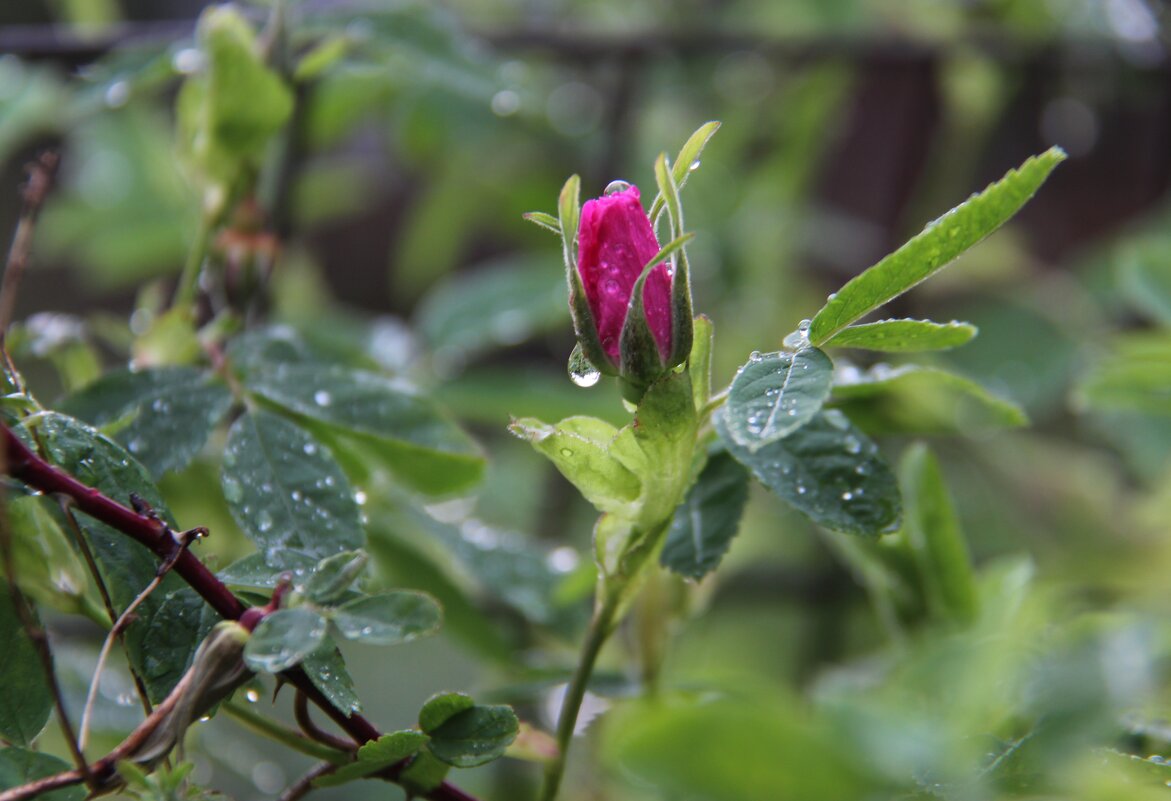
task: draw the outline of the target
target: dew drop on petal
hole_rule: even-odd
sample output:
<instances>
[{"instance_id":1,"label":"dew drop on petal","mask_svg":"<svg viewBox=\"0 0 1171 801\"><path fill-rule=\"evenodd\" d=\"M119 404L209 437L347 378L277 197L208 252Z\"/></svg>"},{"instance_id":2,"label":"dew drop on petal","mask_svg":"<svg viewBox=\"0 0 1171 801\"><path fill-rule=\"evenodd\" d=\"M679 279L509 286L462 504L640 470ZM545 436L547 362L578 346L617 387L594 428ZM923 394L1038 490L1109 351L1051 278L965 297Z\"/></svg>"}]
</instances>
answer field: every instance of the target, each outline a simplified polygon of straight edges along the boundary
<instances>
[{"instance_id":1,"label":"dew drop on petal","mask_svg":"<svg viewBox=\"0 0 1171 801\"><path fill-rule=\"evenodd\" d=\"M610 182L606 187L603 194L607 196L627 191L631 188L631 184L624 180L619 179Z\"/></svg>"}]
</instances>

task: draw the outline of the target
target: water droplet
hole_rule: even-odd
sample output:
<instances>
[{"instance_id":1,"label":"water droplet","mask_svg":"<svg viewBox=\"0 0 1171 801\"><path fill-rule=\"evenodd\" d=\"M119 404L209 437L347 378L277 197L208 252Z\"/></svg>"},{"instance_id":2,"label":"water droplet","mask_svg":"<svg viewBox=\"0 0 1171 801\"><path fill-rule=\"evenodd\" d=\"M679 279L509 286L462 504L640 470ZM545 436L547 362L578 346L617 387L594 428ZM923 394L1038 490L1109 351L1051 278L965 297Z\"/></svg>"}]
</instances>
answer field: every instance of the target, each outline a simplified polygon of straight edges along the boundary
<instances>
[{"instance_id":1,"label":"water droplet","mask_svg":"<svg viewBox=\"0 0 1171 801\"><path fill-rule=\"evenodd\" d=\"M118 108L123 106L128 102L130 94L130 89L129 84L125 81L119 80L109 85L104 96L104 100L107 106L111 108Z\"/></svg>"},{"instance_id":2,"label":"water droplet","mask_svg":"<svg viewBox=\"0 0 1171 801\"><path fill-rule=\"evenodd\" d=\"M273 525L273 521L271 516L267 511L262 511L257 517L256 523L258 531L261 533L265 533L272 529Z\"/></svg>"},{"instance_id":3,"label":"water droplet","mask_svg":"<svg viewBox=\"0 0 1171 801\"><path fill-rule=\"evenodd\" d=\"M255 703L259 701L260 697L260 693L254 688L251 688L246 691L246 698L249 703Z\"/></svg>"},{"instance_id":4,"label":"water droplet","mask_svg":"<svg viewBox=\"0 0 1171 801\"><path fill-rule=\"evenodd\" d=\"M176 52L172 57L172 66L175 71L181 74L191 74L200 70L204 64L203 52L195 48L185 48Z\"/></svg>"},{"instance_id":5,"label":"water droplet","mask_svg":"<svg viewBox=\"0 0 1171 801\"><path fill-rule=\"evenodd\" d=\"M238 503L243 499L243 491L239 482L234 479L225 479L222 485L225 497L228 502L233 504Z\"/></svg>"},{"instance_id":6,"label":"water droplet","mask_svg":"<svg viewBox=\"0 0 1171 801\"><path fill-rule=\"evenodd\" d=\"M627 191L631 188L631 184L624 180L619 179L610 182L606 187L603 194L607 196Z\"/></svg>"},{"instance_id":7,"label":"water droplet","mask_svg":"<svg viewBox=\"0 0 1171 801\"><path fill-rule=\"evenodd\" d=\"M827 297L827 302L829 301L833 301L837 296L837 292L832 292L834 293L830 293Z\"/></svg>"},{"instance_id":8,"label":"water droplet","mask_svg":"<svg viewBox=\"0 0 1171 801\"><path fill-rule=\"evenodd\" d=\"M845 447L847 452L851 454L859 454L862 448L861 442L855 437L851 435L845 438Z\"/></svg>"},{"instance_id":9,"label":"water droplet","mask_svg":"<svg viewBox=\"0 0 1171 801\"><path fill-rule=\"evenodd\" d=\"M318 390L314 395L314 401L318 406L325 407L329 406L332 402L332 397L326 390Z\"/></svg>"},{"instance_id":10,"label":"water droplet","mask_svg":"<svg viewBox=\"0 0 1171 801\"><path fill-rule=\"evenodd\" d=\"M307 455L312 455L316 453L317 447L314 443L310 442L311 443L306 443L303 447L303 452Z\"/></svg>"},{"instance_id":11,"label":"water droplet","mask_svg":"<svg viewBox=\"0 0 1171 801\"><path fill-rule=\"evenodd\" d=\"M605 293L613 295L620 293L620 286L617 281L610 279L603 282L602 288Z\"/></svg>"},{"instance_id":12,"label":"water droplet","mask_svg":"<svg viewBox=\"0 0 1171 801\"><path fill-rule=\"evenodd\" d=\"M573 450L569 448L560 448L560 454L564 457L568 458L573 456Z\"/></svg>"},{"instance_id":13,"label":"water droplet","mask_svg":"<svg viewBox=\"0 0 1171 801\"><path fill-rule=\"evenodd\" d=\"M798 350L808 347L810 343L808 333L811 323L810 319L804 319L799 324L796 330L785 337L782 344L787 348Z\"/></svg>"},{"instance_id":14,"label":"water droplet","mask_svg":"<svg viewBox=\"0 0 1171 801\"><path fill-rule=\"evenodd\" d=\"M293 490L290 495L291 499L295 502L301 501L304 495L298 490Z\"/></svg>"},{"instance_id":15,"label":"water droplet","mask_svg":"<svg viewBox=\"0 0 1171 801\"><path fill-rule=\"evenodd\" d=\"M568 374L573 383L579 387L588 388L597 384L601 376L600 372L584 355L579 344L572 352L568 364Z\"/></svg>"},{"instance_id":16,"label":"water droplet","mask_svg":"<svg viewBox=\"0 0 1171 801\"><path fill-rule=\"evenodd\" d=\"M851 501L854 497L854 492L848 490L843 492L841 496L842 500L847 501Z\"/></svg>"},{"instance_id":17,"label":"water droplet","mask_svg":"<svg viewBox=\"0 0 1171 801\"><path fill-rule=\"evenodd\" d=\"M361 490L357 490L354 494L354 502L360 506L363 505L367 502L367 496L365 492Z\"/></svg>"},{"instance_id":18,"label":"water droplet","mask_svg":"<svg viewBox=\"0 0 1171 801\"><path fill-rule=\"evenodd\" d=\"M138 454L143 450L144 444L142 440L138 438L134 438L127 446L129 451L133 454Z\"/></svg>"},{"instance_id":19,"label":"water droplet","mask_svg":"<svg viewBox=\"0 0 1171 801\"><path fill-rule=\"evenodd\" d=\"M701 166L701 162L700 158L697 158L690 163L688 168L689 172L693 172L697 170Z\"/></svg>"},{"instance_id":20,"label":"water droplet","mask_svg":"<svg viewBox=\"0 0 1171 801\"><path fill-rule=\"evenodd\" d=\"M750 362L758 362L762 360L763 356L759 351L754 351L750 352L749 359Z\"/></svg>"},{"instance_id":21,"label":"water droplet","mask_svg":"<svg viewBox=\"0 0 1171 801\"><path fill-rule=\"evenodd\" d=\"M796 492L800 495L804 495L807 491L807 487L801 483L796 486Z\"/></svg>"},{"instance_id":22,"label":"water droplet","mask_svg":"<svg viewBox=\"0 0 1171 801\"><path fill-rule=\"evenodd\" d=\"M210 721L211 717L210 715L205 715L199 718L199 722L204 723Z\"/></svg>"}]
</instances>

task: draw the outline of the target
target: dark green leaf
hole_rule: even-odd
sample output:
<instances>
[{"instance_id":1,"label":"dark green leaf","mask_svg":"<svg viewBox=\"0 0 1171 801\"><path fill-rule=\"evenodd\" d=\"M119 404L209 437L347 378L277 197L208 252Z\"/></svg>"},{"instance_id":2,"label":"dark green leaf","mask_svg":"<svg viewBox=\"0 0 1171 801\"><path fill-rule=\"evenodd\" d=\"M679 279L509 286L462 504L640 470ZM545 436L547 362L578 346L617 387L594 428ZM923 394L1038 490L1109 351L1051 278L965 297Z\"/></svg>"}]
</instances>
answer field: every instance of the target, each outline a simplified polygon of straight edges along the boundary
<instances>
[{"instance_id":1,"label":"dark green leaf","mask_svg":"<svg viewBox=\"0 0 1171 801\"><path fill-rule=\"evenodd\" d=\"M868 430L923 433L978 430L993 427L1013 427L1027 424L1028 418L1018 405L990 392L972 380L937 368L917 365L904 365L893 368L880 364L864 372L847 366L836 373L831 402L845 410Z\"/></svg>"},{"instance_id":2,"label":"dark green leaf","mask_svg":"<svg viewBox=\"0 0 1171 801\"><path fill-rule=\"evenodd\" d=\"M364 539L360 511L347 478L328 450L308 433L290 421L262 410L243 415L231 428L225 453L222 479L224 494L236 521L258 547L270 566L288 568L307 557L317 560L360 547Z\"/></svg>"},{"instance_id":3,"label":"dark green leaf","mask_svg":"<svg viewBox=\"0 0 1171 801\"><path fill-rule=\"evenodd\" d=\"M517 736L519 724L515 714L509 706L482 706L478 705L452 715L436 728L430 731L431 739L427 749L439 760L455 767L466 768L484 764L502 756L508 746Z\"/></svg>"},{"instance_id":4,"label":"dark green leaf","mask_svg":"<svg viewBox=\"0 0 1171 801\"><path fill-rule=\"evenodd\" d=\"M150 688L173 687L183 677L194 653L190 644L193 638L197 647L221 619L194 589L177 582L178 587L169 589L159 588L152 597L157 603L140 605L136 611L138 619L127 635L128 645L141 654L140 673Z\"/></svg>"},{"instance_id":5,"label":"dark green leaf","mask_svg":"<svg viewBox=\"0 0 1171 801\"><path fill-rule=\"evenodd\" d=\"M823 345L845 327L926 279L1007 221L1029 200L1065 155L1059 148L1052 148L1043 154L1029 159L1017 169L1009 171L1004 178L937 219L899 249L850 281L838 291L812 319L808 337L813 345Z\"/></svg>"},{"instance_id":6,"label":"dark green leaf","mask_svg":"<svg viewBox=\"0 0 1171 801\"><path fill-rule=\"evenodd\" d=\"M718 432L732 455L751 470L761 483L817 523L831 529L873 536L899 524L900 500L895 476L880 455L877 446L856 428L838 410L825 410L789 436L754 451L738 444L732 438L720 413L715 418Z\"/></svg>"},{"instance_id":7,"label":"dark green leaf","mask_svg":"<svg viewBox=\"0 0 1171 801\"><path fill-rule=\"evenodd\" d=\"M900 465L900 475L905 505L904 530L926 591L928 604L936 615L963 623L973 622L978 610L978 600L972 567L965 540L937 460L923 444L917 444L908 449Z\"/></svg>"},{"instance_id":8,"label":"dark green leaf","mask_svg":"<svg viewBox=\"0 0 1171 801\"><path fill-rule=\"evenodd\" d=\"M327 621L311 609L299 608L278 610L267 616L256 626L244 649L244 661L252 670L276 673L296 665L316 650L325 641L327 630Z\"/></svg>"},{"instance_id":9,"label":"dark green leaf","mask_svg":"<svg viewBox=\"0 0 1171 801\"><path fill-rule=\"evenodd\" d=\"M441 610L433 599L425 594L406 590L400 590L357 599L338 607L332 618L333 623L345 638L375 645L389 645L403 643L433 633L440 626L442 618Z\"/></svg>"},{"instance_id":10,"label":"dark green leaf","mask_svg":"<svg viewBox=\"0 0 1171 801\"><path fill-rule=\"evenodd\" d=\"M740 445L755 449L785 437L805 424L817 413L829 395L833 376L833 365L823 352L815 348L805 348L795 353L781 352L753 356L737 373L730 387L725 408L725 421L732 437Z\"/></svg>"},{"instance_id":11,"label":"dark green leaf","mask_svg":"<svg viewBox=\"0 0 1171 801\"><path fill-rule=\"evenodd\" d=\"M741 515L748 496L748 471L726 452L719 452L710 457L694 486L690 489L684 502L676 511L660 557L660 564L683 576L700 579L718 565L738 530Z\"/></svg>"},{"instance_id":12,"label":"dark green leaf","mask_svg":"<svg viewBox=\"0 0 1171 801\"><path fill-rule=\"evenodd\" d=\"M78 480L125 504L134 493L151 505L157 515L172 528L176 526L159 492L141 466L117 444L80 422L60 414L48 413L34 420L48 458ZM161 609L169 596L186 587L178 576L169 573L157 590L137 608L137 620L128 627L126 637L132 665L145 681L152 700L158 701L166 696L192 657L201 640L200 632L184 617L189 611L174 605L165 611ZM116 610L123 610L155 578L159 561L153 553L125 535L79 512L76 519L88 541L103 580L109 591ZM147 620L171 633L168 649L157 648L144 637Z\"/></svg>"},{"instance_id":13,"label":"dark green leaf","mask_svg":"<svg viewBox=\"0 0 1171 801\"><path fill-rule=\"evenodd\" d=\"M338 709L347 714L361 711L361 704L353 685L353 681L347 669L341 653L328 636L325 642L301 661L301 667L313 683L329 700Z\"/></svg>"},{"instance_id":14,"label":"dark green leaf","mask_svg":"<svg viewBox=\"0 0 1171 801\"><path fill-rule=\"evenodd\" d=\"M322 560L317 566L305 586L306 596L314 603L330 603L341 598L364 571L368 557L363 550L340 553Z\"/></svg>"},{"instance_id":15,"label":"dark green leaf","mask_svg":"<svg viewBox=\"0 0 1171 801\"><path fill-rule=\"evenodd\" d=\"M440 494L465 489L479 480L483 470L483 458L473 442L427 400L403 383L368 372L310 364L278 364L246 373L244 378L249 390L266 400L333 431L370 446L403 481L423 492Z\"/></svg>"},{"instance_id":16,"label":"dark green leaf","mask_svg":"<svg viewBox=\"0 0 1171 801\"><path fill-rule=\"evenodd\" d=\"M71 766L60 759L48 754L26 750L22 748L11 747L0 749L0 790L6 790L24 785L34 780L43 778L70 770ZM83 801L88 793L82 785L58 789L51 792L37 795L38 801Z\"/></svg>"},{"instance_id":17,"label":"dark green leaf","mask_svg":"<svg viewBox=\"0 0 1171 801\"><path fill-rule=\"evenodd\" d=\"M884 352L911 352L949 349L968 343L977 333L976 327L970 324L958 322L941 323L925 320L901 319L889 319L866 324L854 325L844 328L824 343L824 347L845 347Z\"/></svg>"},{"instance_id":18,"label":"dark green leaf","mask_svg":"<svg viewBox=\"0 0 1171 801\"><path fill-rule=\"evenodd\" d=\"M419 713L419 725L422 730L429 734L455 715L459 713L474 707L475 703L471 696L461 692L450 692L435 694L425 702Z\"/></svg>"},{"instance_id":19,"label":"dark green leaf","mask_svg":"<svg viewBox=\"0 0 1171 801\"><path fill-rule=\"evenodd\" d=\"M14 605L10 585L0 580L0 641L4 644L0 651L0 738L19 745L29 745L44 727L52 710L53 701L45 681L42 663L32 642L28 637L19 612ZM40 625L33 609L23 600L36 625Z\"/></svg>"},{"instance_id":20,"label":"dark green leaf","mask_svg":"<svg viewBox=\"0 0 1171 801\"><path fill-rule=\"evenodd\" d=\"M275 325L246 331L233 339L227 349L228 359L235 373L242 375L276 364L314 363L314 355L307 344L289 326Z\"/></svg>"},{"instance_id":21,"label":"dark green leaf","mask_svg":"<svg viewBox=\"0 0 1171 801\"><path fill-rule=\"evenodd\" d=\"M226 385L208 373L188 367L165 367L136 371L120 371L107 374L64 401L61 410L96 426L118 423L115 438L156 477L170 470L181 470L200 451L211 431L227 412L232 400Z\"/></svg>"},{"instance_id":22,"label":"dark green leaf","mask_svg":"<svg viewBox=\"0 0 1171 801\"><path fill-rule=\"evenodd\" d=\"M355 762L316 780L313 784L318 787L330 787L339 785L375 774L415 754L427 741L427 735L415 730L403 730L386 734L375 740L367 743L358 749Z\"/></svg>"}]
</instances>

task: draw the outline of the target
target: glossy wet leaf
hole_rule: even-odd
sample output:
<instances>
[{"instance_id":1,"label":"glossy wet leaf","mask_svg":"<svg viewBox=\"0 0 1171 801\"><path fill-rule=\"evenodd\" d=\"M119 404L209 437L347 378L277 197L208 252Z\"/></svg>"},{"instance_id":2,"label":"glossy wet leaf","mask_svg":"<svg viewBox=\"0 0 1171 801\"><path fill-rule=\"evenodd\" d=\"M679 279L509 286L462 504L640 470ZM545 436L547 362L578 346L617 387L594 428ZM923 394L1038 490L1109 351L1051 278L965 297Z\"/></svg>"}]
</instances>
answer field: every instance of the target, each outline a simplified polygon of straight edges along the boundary
<instances>
[{"instance_id":1,"label":"glossy wet leaf","mask_svg":"<svg viewBox=\"0 0 1171 801\"><path fill-rule=\"evenodd\" d=\"M305 592L310 601L320 604L333 602L344 595L364 571L368 558L364 551L359 550L340 553L322 560L316 566L312 575L306 583Z\"/></svg>"},{"instance_id":2,"label":"glossy wet leaf","mask_svg":"<svg viewBox=\"0 0 1171 801\"><path fill-rule=\"evenodd\" d=\"M927 320L901 319L891 319L845 327L824 343L824 347L844 347L883 352L913 352L949 349L960 346L971 340L977 333L976 326L960 322L938 323Z\"/></svg>"},{"instance_id":3,"label":"glossy wet leaf","mask_svg":"<svg viewBox=\"0 0 1171 801\"><path fill-rule=\"evenodd\" d=\"M833 376L833 365L823 352L815 348L805 348L795 353L779 352L755 356L740 368L732 382L725 407L725 421L731 435L738 444L751 448L757 448L787 436L809 421L818 411L829 395Z\"/></svg>"},{"instance_id":4,"label":"glossy wet leaf","mask_svg":"<svg viewBox=\"0 0 1171 801\"><path fill-rule=\"evenodd\" d=\"M34 780L50 776L70 770L72 766L60 759L48 754L17 747L0 748L0 790L6 790L24 785ZM60 788L51 792L36 795L37 801L83 801L87 794L83 785Z\"/></svg>"},{"instance_id":5,"label":"glossy wet leaf","mask_svg":"<svg viewBox=\"0 0 1171 801\"><path fill-rule=\"evenodd\" d=\"M738 531L740 520L748 495L748 471L727 452L718 452L710 457L696 483L689 491L683 503L675 512L660 558L660 564L676 573L694 579L700 579L718 565Z\"/></svg>"},{"instance_id":6,"label":"glossy wet leaf","mask_svg":"<svg viewBox=\"0 0 1171 801\"><path fill-rule=\"evenodd\" d=\"M456 692L448 692L435 694L425 702L421 709L418 717L419 727L425 732L430 733L456 714L475 707L475 703L472 697L466 693Z\"/></svg>"},{"instance_id":7,"label":"glossy wet leaf","mask_svg":"<svg viewBox=\"0 0 1171 801\"><path fill-rule=\"evenodd\" d=\"M168 471L184 469L203 446L211 432L228 411L232 398L227 386L220 380L203 371L186 367L165 367L136 371L118 371L109 373L64 400L60 410L97 426L115 425L114 438L121 444L156 477Z\"/></svg>"},{"instance_id":8,"label":"glossy wet leaf","mask_svg":"<svg viewBox=\"0 0 1171 801\"><path fill-rule=\"evenodd\" d=\"M308 608L279 609L267 616L256 626L244 649L244 661L252 670L276 673L296 665L322 645L327 633L327 621L319 614Z\"/></svg>"},{"instance_id":9,"label":"glossy wet leaf","mask_svg":"<svg viewBox=\"0 0 1171 801\"><path fill-rule=\"evenodd\" d=\"M304 429L289 420L262 410L243 415L231 428L225 450L222 479L224 495L236 521L255 544L271 567L292 568L307 558L317 560L362 546L364 538L360 512L348 480L330 452Z\"/></svg>"},{"instance_id":10,"label":"glossy wet leaf","mask_svg":"<svg viewBox=\"0 0 1171 801\"><path fill-rule=\"evenodd\" d=\"M750 470L757 479L777 495L817 523L831 529L862 535L876 535L898 525L900 513L900 499L895 476L879 453L877 446L837 410L824 410L791 435L754 451L736 443L731 437L721 413L715 416L717 429L730 453Z\"/></svg>"},{"instance_id":11,"label":"glossy wet leaf","mask_svg":"<svg viewBox=\"0 0 1171 801\"><path fill-rule=\"evenodd\" d=\"M44 678L44 669L33 643L28 637L21 617L14 604L10 587L5 581L0 581L0 641L4 644L0 651L0 739L19 745L29 745L45 726L52 710L53 702ZM21 600L37 627L41 624L35 611L27 600Z\"/></svg>"},{"instance_id":12,"label":"glossy wet leaf","mask_svg":"<svg viewBox=\"0 0 1171 801\"><path fill-rule=\"evenodd\" d=\"M338 607L332 618L333 624L345 638L373 645L390 645L404 643L432 633L438 629L442 620L442 611L431 597L422 593L405 590L399 590L361 598Z\"/></svg>"},{"instance_id":13,"label":"glossy wet leaf","mask_svg":"<svg viewBox=\"0 0 1171 801\"><path fill-rule=\"evenodd\" d=\"M249 390L263 399L369 448L403 481L421 492L436 494L449 493L468 488L481 478L485 461L473 441L430 402L405 384L373 373L316 364L277 364L257 367L243 376Z\"/></svg>"},{"instance_id":14,"label":"glossy wet leaf","mask_svg":"<svg viewBox=\"0 0 1171 801\"><path fill-rule=\"evenodd\" d=\"M355 762L344 766L331 774L319 778L313 784L318 787L332 787L366 777L379 772L409 757L419 751L427 742L427 735L415 730L403 730L382 735L378 739L364 744L357 750Z\"/></svg>"},{"instance_id":15,"label":"glossy wet leaf","mask_svg":"<svg viewBox=\"0 0 1171 801\"><path fill-rule=\"evenodd\" d=\"M361 703L354 687L353 682L340 652L328 636L324 643L302 660L300 666L313 683L338 710L348 713L361 711Z\"/></svg>"},{"instance_id":16,"label":"glossy wet leaf","mask_svg":"<svg viewBox=\"0 0 1171 801\"><path fill-rule=\"evenodd\" d=\"M1028 418L1018 405L993 393L966 377L937 368L918 365L903 365L896 367L877 365L866 371L849 368L840 369L835 376L831 402L858 421L859 425L871 431L922 433L977 430L999 427L1015 427L1027 424Z\"/></svg>"},{"instance_id":17,"label":"glossy wet leaf","mask_svg":"<svg viewBox=\"0 0 1171 801\"><path fill-rule=\"evenodd\" d=\"M599 419L585 416L568 418L554 425L549 425L532 418L514 420L508 429L526 441L551 460L560 473L575 486L588 501L603 512L624 512L639 496L643 487L640 479L610 452L610 446L619 429Z\"/></svg>"},{"instance_id":18,"label":"glossy wet leaf","mask_svg":"<svg viewBox=\"0 0 1171 801\"><path fill-rule=\"evenodd\" d=\"M998 228L1018 211L1042 185L1050 173L1066 157L1062 149L1054 147L1040 155L1029 159L1017 169L1011 170L1000 180L929 224L924 230L897 250L845 284L812 319L808 339L813 345L821 346L845 327L913 287L947 265L962 253Z\"/></svg>"},{"instance_id":19,"label":"glossy wet leaf","mask_svg":"<svg viewBox=\"0 0 1171 801\"><path fill-rule=\"evenodd\" d=\"M519 724L514 711L508 706L477 706L453 714L437 727L429 731L431 738L427 748L439 760L454 767L467 768L485 764L502 756L507 748L517 736Z\"/></svg>"},{"instance_id":20,"label":"glossy wet leaf","mask_svg":"<svg viewBox=\"0 0 1171 801\"><path fill-rule=\"evenodd\" d=\"M39 436L51 461L86 485L96 487L109 497L128 505L132 493L145 500L168 526L177 527L159 492L142 466L117 444L81 422L60 414L48 413L36 419ZM158 589L137 608L137 620L127 628L126 637L132 665L145 681L151 698L156 702L164 698L178 679L201 641L199 631L189 625L185 611L174 605L168 612L161 609L167 598L186 586L174 573L167 575ZM78 511L77 521L87 540L116 610L123 610L155 577L160 560L151 551L130 538ZM144 638L144 620L151 620L172 634L166 648L157 647Z\"/></svg>"},{"instance_id":21,"label":"glossy wet leaf","mask_svg":"<svg viewBox=\"0 0 1171 801\"><path fill-rule=\"evenodd\" d=\"M939 617L963 623L973 622L978 610L978 597L967 545L938 461L923 444L917 443L906 452L900 465L900 477L904 500L904 530L926 592L928 604Z\"/></svg>"}]
</instances>

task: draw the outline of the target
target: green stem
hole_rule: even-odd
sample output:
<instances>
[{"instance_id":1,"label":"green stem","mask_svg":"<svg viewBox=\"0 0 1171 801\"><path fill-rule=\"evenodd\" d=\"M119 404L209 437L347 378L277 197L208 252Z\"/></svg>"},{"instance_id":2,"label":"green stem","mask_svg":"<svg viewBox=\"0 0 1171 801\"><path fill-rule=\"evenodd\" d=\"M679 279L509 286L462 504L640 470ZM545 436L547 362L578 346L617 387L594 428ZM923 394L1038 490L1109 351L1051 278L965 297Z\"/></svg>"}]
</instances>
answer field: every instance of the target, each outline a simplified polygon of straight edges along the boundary
<instances>
[{"instance_id":1,"label":"green stem","mask_svg":"<svg viewBox=\"0 0 1171 801\"><path fill-rule=\"evenodd\" d=\"M210 219L205 215L181 273L172 304L172 307L190 308L195 302L200 274L210 248L213 225Z\"/></svg>"},{"instance_id":2,"label":"green stem","mask_svg":"<svg viewBox=\"0 0 1171 801\"><path fill-rule=\"evenodd\" d=\"M334 765L341 765L352 761L352 756L312 740L286 728L272 720L237 702L229 701L222 705L224 711L243 725L262 735L281 743L295 750L313 757L327 761Z\"/></svg>"},{"instance_id":3,"label":"green stem","mask_svg":"<svg viewBox=\"0 0 1171 801\"><path fill-rule=\"evenodd\" d=\"M613 600L606 600L597 608L591 622L577 667L564 697L558 720L557 735L558 755L547 764L544 786L540 797L542 801L553 801L556 797L565 768L569 749L572 740L581 706L600 651L613 630L618 603Z\"/></svg>"}]
</instances>

